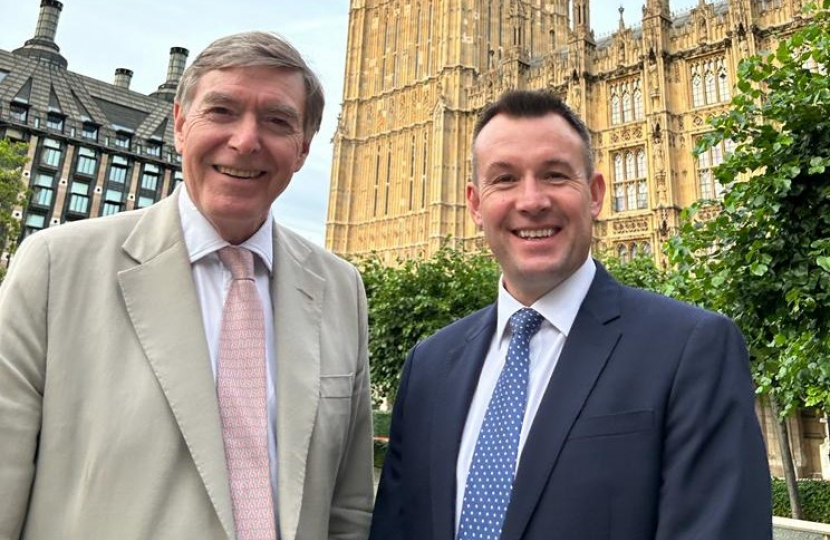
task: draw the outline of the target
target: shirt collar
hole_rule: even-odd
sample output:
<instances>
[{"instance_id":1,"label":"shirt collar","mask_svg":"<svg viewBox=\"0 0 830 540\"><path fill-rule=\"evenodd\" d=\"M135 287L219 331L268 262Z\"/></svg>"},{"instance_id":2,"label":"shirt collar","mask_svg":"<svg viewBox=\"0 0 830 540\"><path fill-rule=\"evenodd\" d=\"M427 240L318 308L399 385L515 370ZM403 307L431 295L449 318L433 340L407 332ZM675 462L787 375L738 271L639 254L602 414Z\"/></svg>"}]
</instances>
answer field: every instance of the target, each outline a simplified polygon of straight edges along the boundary
<instances>
[{"instance_id":1,"label":"shirt collar","mask_svg":"<svg viewBox=\"0 0 830 540\"><path fill-rule=\"evenodd\" d=\"M559 331L567 337L575 319L578 311L590 287L596 272L596 265L590 255L583 264L570 276L557 286L529 306L538 312ZM507 324L511 316L517 311L525 306L513 297L503 285L503 275L499 281L499 289L497 303L497 336L504 337Z\"/></svg>"},{"instance_id":2,"label":"shirt collar","mask_svg":"<svg viewBox=\"0 0 830 540\"><path fill-rule=\"evenodd\" d=\"M188 193L186 186L182 183L178 201L180 216L186 245L191 264L231 244L222 238L212 225L198 209L193 202ZM269 211L266 220L256 233L240 245L259 256L259 257L271 274L273 265L273 216Z\"/></svg>"}]
</instances>

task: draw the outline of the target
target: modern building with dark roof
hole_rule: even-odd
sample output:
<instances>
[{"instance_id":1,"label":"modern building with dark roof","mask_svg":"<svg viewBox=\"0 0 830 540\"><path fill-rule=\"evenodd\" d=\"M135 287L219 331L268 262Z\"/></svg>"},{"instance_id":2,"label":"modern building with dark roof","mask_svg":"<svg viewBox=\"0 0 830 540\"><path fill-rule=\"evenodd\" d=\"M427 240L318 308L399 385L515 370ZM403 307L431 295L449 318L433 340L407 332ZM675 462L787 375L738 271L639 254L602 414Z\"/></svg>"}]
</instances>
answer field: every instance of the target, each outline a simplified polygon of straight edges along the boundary
<instances>
[{"instance_id":1,"label":"modern building with dark roof","mask_svg":"<svg viewBox=\"0 0 830 540\"><path fill-rule=\"evenodd\" d=\"M0 136L29 143L29 160L23 172L32 193L28 208L16 214L23 222L23 236L43 228L69 221L111 214L150 205L171 192L181 178L180 158L174 147L172 103L189 51L179 47L171 48L166 79L150 96L129 90L133 72L125 68L117 68L112 84L71 71L55 40L62 3L56 0L42 0L34 37L12 52L0 50Z\"/></svg>"}]
</instances>

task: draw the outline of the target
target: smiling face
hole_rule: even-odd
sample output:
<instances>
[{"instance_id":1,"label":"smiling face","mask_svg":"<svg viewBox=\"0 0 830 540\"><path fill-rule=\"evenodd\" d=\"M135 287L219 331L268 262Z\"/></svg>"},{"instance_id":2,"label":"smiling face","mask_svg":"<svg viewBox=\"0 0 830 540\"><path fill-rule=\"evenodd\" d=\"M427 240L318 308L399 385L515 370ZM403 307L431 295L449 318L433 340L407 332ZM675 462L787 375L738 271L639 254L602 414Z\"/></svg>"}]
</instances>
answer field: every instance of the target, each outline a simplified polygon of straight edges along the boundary
<instances>
[{"instance_id":1,"label":"smiling face","mask_svg":"<svg viewBox=\"0 0 830 540\"><path fill-rule=\"evenodd\" d=\"M308 153L310 141L305 139L303 129L306 90L302 74L294 69L256 66L215 70L205 73L196 86L188 110L183 110L178 102L174 104L175 135L176 147L182 157L183 174L188 193L196 206L225 240L237 245L252 236L264 222L272 204L288 185L293 174L301 168Z\"/></svg>"},{"instance_id":2,"label":"smiling face","mask_svg":"<svg viewBox=\"0 0 830 540\"><path fill-rule=\"evenodd\" d=\"M520 118L498 114L483 127L474 142L476 182L467 185L468 207L475 223L483 228L484 235L503 272L505 288L518 300L528 306L573 274L585 261L589 254L592 236L592 222L600 211L605 190L604 178L598 172L587 178L584 144L575 130L560 115L552 114L536 117Z\"/></svg>"}]
</instances>

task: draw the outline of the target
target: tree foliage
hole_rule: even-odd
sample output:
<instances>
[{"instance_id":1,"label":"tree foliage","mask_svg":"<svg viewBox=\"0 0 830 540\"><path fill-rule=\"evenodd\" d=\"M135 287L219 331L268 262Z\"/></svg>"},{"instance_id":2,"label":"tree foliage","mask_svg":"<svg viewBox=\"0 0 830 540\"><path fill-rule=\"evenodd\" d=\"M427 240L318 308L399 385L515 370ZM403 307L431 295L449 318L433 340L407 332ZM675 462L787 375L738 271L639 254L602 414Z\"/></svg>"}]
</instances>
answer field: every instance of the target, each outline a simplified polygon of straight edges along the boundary
<instances>
[{"instance_id":1,"label":"tree foliage","mask_svg":"<svg viewBox=\"0 0 830 540\"><path fill-rule=\"evenodd\" d=\"M651 255L642 254L630 259L622 259L611 252L599 254L599 261L605 266L606 270L620 282L626 285L643 289L668 296L673 296L675 290L671 273L659 268Z\"/></svg>"},{"instance_id":2,"label":"tree foliage","mask_svg":"<svg viewBox=\"0 0 830 540\"><path fill-rule=\"evenodd\" d=\"M25 186L22 180L22 169L27 160L27 151L28 145L24 143L15 143L5 138L0 140L0 255L4 252L13 253L16 247L16 242L20 232L20 221L12 215L16 207L24 205L26 200L25 195ZM0 283L5 275L5 268L0 264Z\"/></svg>"},{"instance_id":3,"label":"tree foliage","mask_svg":"<svg viewBox=\"0 0 830 540\"><path fill-rule=\"evenodd\" d=\"M495 261L487 254L465 252L445 247L428 259L399 261L397 265L385 266L377 255L356 262L362 273L368 299L369 325L369 353L373 388L376 398L385 398L393 402L406 354L410 348L442 327L495 301L500 271Z\"/></svg>"},{"instance_id":4,"label":"tree foliage","mask_svg":"<svg viewBox=\"0 0 830 540\"><path fill-rule=\"evenodd\" d=\"M802 404L827 409L830 404L830 243L830 80L826 72L830 64L830 0L822 0L820 6L813 6L811 22L784 41L768 56L750 58L740 63L737 88L730 112L711 121L713 131L699 143L697 154L728 140L735 144L735 150L715 171L715 177L726 189L723 201L702 201L684 212L684 223L669 245L670 259L684 275L687 299L732 317L742 329L750 350L754 378L760 393L772 393L785 415ZM701 211L715 210L714 217L699 220Z\"/></svg>"}]
</instances>

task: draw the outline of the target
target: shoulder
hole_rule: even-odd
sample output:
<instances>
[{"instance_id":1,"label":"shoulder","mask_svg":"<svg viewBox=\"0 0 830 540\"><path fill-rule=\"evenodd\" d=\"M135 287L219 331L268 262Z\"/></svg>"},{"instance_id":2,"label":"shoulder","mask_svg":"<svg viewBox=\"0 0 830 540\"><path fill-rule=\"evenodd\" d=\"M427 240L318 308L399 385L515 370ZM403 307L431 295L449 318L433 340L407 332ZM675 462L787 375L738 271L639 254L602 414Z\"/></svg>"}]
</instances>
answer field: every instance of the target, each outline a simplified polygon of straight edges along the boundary
<instances>
[{"instance_id":1,"label":"shoulder","mask_svg":"<svg viewBox=\"0 0 830 540\"><path fill-rule=\"evenodd\" d=\"M495 328L496 320L496 304L491 304L455 321L440 329L420 342L416 348L431 348L435 347L442 348L457 347L472 339L485 337L490 338Z\"/></svg>"},{"instance_id":2,"label":"shoulder","mask_svg":"<svg viewBox=\"0 0 830 540\"><path fill-rule=\"evenodd\" d=\"M120 247L140 219L145 210L136 210L103 217L99 217L66 223L39 231L29 236L22 242L18 251L14 258L25 258L29 252L45 251L56 256L67 256L82 257L100 253L111 248L120 250Z\"/></svg>"},{"instance_id":3,"label":"shoulder","mask_svg":"<svg viewBox=\"0 0 830 540\"><path fill-rule=\"evenodd\" d=\"M297 266L313 273L325 279L344 279L352 280L360 277L357 269L349 262L321 246L282 225L274 223L274 234L275 257L285 257Z\"/></svg>"}]
</instances>

